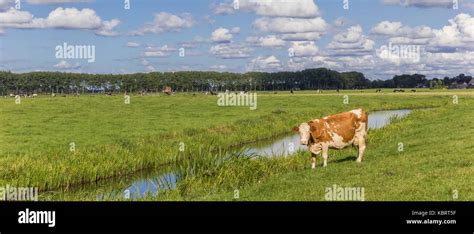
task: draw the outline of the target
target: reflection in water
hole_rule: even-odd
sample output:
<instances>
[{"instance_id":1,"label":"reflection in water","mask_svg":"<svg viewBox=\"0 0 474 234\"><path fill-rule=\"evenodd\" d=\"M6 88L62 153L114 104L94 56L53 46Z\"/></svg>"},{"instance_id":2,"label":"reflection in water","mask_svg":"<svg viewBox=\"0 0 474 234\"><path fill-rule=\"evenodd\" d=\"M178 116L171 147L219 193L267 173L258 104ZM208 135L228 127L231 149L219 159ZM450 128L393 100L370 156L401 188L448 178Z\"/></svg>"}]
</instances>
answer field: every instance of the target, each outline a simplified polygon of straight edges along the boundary
<instances>
[{"instance_id":1,"label":"reflection in water","mask_svg":"<svg viewBox=\"0 0 474 234\"><path fill-rule=\"evenodd\" d=\"M157 174L155 170L154 172L145 173L141 175L137 175L130 179L125 178L113 180L102 183L78 190L79 193L88 192L98 194L95 200L133 200L149 196L155 196L159 193L168 190L176 188L177 178L174 173L163 173Z\"/></svg>"},{"instance_id":2,"label":"reflection in water","mask_svg":"<svg viewBox=\"0 0 474 234\"><path fill-rule=\"evenodd\" d=\"M308 146L300 144L300 138L298 134L287 136L283 138L275 140L272 142L260 142L252 145L246 152L247 155L274 156L285 156L290 155L300 150L306 150Z\"/></svg>"},{"instance_id":3,"label":"reflection in water","mask_svg":"<svg viewBox=\"0 0 474 234\"><path fill-rule=\"evenodd\" d=\"M390 119L394 117L402 118L409 114L412 111L408 109L402 109L400 110L399 110L377 111L369 114L369 121L368 126L370 129L374 129L381 128L390 123Z\"/></svg>"},{"instance_id":4,"label":"reflection in water","mask_svg":"<svg viewBox=\"0 0 474 234\"><path fill-rule=\"evenodd\" d=\"M157 177L149 179L144 179L133 182L131 186L124 190L124 197L127 199L135 199L144 197L148 195L157 195L157 193L167 190L175 188L177 182L176 175L172 173L169 173L164 175Z\"/></svg>"},{"instance_id":5,"label":"reflection in water","mask_svg":"<svg viewBox=\"0 0 474 234\"><path fill-rule=\"evenodd\" d=\"M270 141L260 142L252 145L245 153L249 155L274 156L285 156L290 155L300 150L305 150L308 148L306 146L300 144L300 139L298 133L293 135L287 136L276 140L274 139ZM395 117L402 118L409 114L411 110L406 109L397 110L377 111L369 113L368 128L373 129L381 128L390 123L390 119Z\"/></svg>"}]
</instances>

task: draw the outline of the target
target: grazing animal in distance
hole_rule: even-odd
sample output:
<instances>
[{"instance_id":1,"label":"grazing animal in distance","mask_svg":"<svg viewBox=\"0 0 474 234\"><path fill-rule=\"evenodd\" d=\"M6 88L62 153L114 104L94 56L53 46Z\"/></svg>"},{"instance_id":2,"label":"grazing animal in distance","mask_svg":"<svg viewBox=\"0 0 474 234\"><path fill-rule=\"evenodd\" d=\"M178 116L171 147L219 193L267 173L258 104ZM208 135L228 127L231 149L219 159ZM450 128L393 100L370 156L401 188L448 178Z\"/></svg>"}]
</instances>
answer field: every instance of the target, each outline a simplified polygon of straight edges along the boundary
<instances>
[{"instance_id":1,"label":"grazing animal in distance","mask_svg":"<svg viewBox=\"0 0 474 234\"><path fill-rule=\"evenodd\" d=\"M170 86L166 86L163 90L163 94L164 93L168 95L170 95L174 92L172 92L172 88Z\"/></svg>"},{"instance_id":2,"label":"grazing animal in distance","mask_svg":"<svg viewBox=\"0 0 474 234\"><path fill-rule=\"evenodd\" d=\"M322 157L324 161L323 166L327 166L328 152L329 148L340 149L353 145L358 147L358 155L357 162L362 162L364 153L366 146L368 122L368 116L366 112L361 109L356 109L350 111L328 116L318 119L314 119L308 122L303 123L291 130L300 134L300 143L307 146L312 156L312 169L314 169L316 164L316 156L322 152Z\"/></svg>"},{"instance_id":3,"label":"grazing animal in distance","mask_svg":"<svg viewBox=\"0 0 474 234\"><path fill-rule=\"evenodd\" d=\"M416 92L416 90L414 89L412 89L411 92Z\"/></svg>"},{"instance_id":4,"label":"grazing animal in distance","mask_svg":"<svg viewBox=\"0 0 474 234\"><path fill-rule=\"evenodd\" d=\"M381 89L377 89L376 92L376 93L380 93L382 90Z\"/></svg>"}]
</instances>

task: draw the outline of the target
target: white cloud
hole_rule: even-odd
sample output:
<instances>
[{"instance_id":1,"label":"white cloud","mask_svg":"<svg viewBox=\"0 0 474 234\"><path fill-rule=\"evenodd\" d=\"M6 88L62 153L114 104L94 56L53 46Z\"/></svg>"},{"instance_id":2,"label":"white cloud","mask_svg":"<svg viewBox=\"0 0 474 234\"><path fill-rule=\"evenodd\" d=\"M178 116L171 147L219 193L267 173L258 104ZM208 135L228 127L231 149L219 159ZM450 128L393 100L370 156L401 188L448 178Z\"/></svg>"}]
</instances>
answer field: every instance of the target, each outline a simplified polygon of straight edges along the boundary
<instances>
[{"instance_id":1,"label":"white cloud","mask_svg":"<svg viewBox=\"0 0 474 234\"><path fill-rule=\"evenodd\" d=\"M383 21L381 22L372 28L372 32L376 34L385 35L391 35L389 36L399 35L401 32L402 27L402 23L400 22L393 22L387 21Z\"/></svg>"},{"instance_id":2,"label":"white cloud","mask_svg":"<svg viewBox=\"0 0 474 234\"><path fill-rule=\"evenodd\" d=\"M146 66L147 71L152 72L156 71L155 67L151 65L147 65L149 66Z\"/></svg>"},{"instance_id":3,"label":"white cloud","mask_svg":"<svg viewBox=\"0 0 474 234\"><path fill-rule=\"evenodd\" d=\"M237 34L240 33L240 27L234 27L229 31L233 34Z\"/></svg>"},{"instance_id":4,"label":"white cloud","mask_svg":"<svg viewBox=\"0 0 474 234\"><path fill-rule=\"evenodd\" d=\"M253 26L257 29L265 32L286 33L296 33L319 32L323 32L327 29L327 24L321 17L308 19L289 18L285 18L281 17L273 18L263 17L265 18L259 18L254 21Z\"/></svg>"},{"instance_id":5,"label":"white cloud","mask_svg":"<svg viewBox=\"0 0 474 234\"><path fill-rule=\"evenodd\" d=\"M134 48L138 47L141 45L139 43L133 42L127 42L125 46L127 47Z\"/></svg>"},{"instance_id":6,"label":"white cloud","mask_svg":"<svg viewBox=\"0 0 474 234\"><path fill-rule=\"evenodd\" d=\"M313 0L290 0L292 1L284 0L265 0L261 1L249 0L239 0L239 9L250 11L254 11L257 15L275 17L283 17L306 18L311 18L318 17L320 14L318 6L314 2Z\"/></svg>"},{"instance_id":7,"label":"white cloud","mask_svg":"<svg viewBox=\"0 0 474 234\"><path fill-rule=\"evenodd\" d=\"M94 10L86 8L81 10L74 8L65 8L59 7L49 13L48 18L34 18L32 14L26 11L21 11L11 8L8 11L0 13L0 26L6 28L40 29L45 28L81 29L94 31L97 35L108 36L114 36L118 34L112 30L121 22L117 19L113 19L109 21L104 21L98 16Z\"/></svg>"},{"instance_id":8,"label":"white cloud","mask_svg":"<svg viewBox=\"0 0 474 234\"><path fill-rule=\"evenodd\" d=\"M292 42L292 44L290 48L294 53L294 56L297 57L302 57L313 56L317 54L319 50L317 46L315 45L314 41L302 41L298 42Z\"/></svg>"},{"instance_id":9,"label":"white cloud","mask_svg":"<svg viewBox=\"0 0 474 234\"><path fill-rule=\"evenodd\" d=\"M217 57L225 59L240 59L249 57L251 52L254 51L250 48L249 48L242 44L237 44L229 43L227 44L220 44L212 46L209 50L209 53Z\"/></svg>"},{"instance_id":10,"label":"white cloud","mask_svg":"<svg viewBox=\"0 0 474 234\"><path fill-rule=\"evenodd\" d=\"M195 23L191 16L186 14L181 16L174 15L166 12L161 12L157 14L156 13L153 22L146 23L142 28L138 30L131 33L133 35L143 35L147 33L151 33L160 34L166 32L177 32L183 29L187 28L191 28Z\"/></svg>"},{"instance_id":11,"label":"white cloud","mask_svg":"<svg viewBox=\"0 0 474 234\"><path fill-rule=\"evenodd\" d=\"M210 39L212 42L221 43L227 43L231 41L233 37L232 33L228 29L224 28L217 28L212 34Z\"/></svg>"},{"instance_id":12,"label":"white cloud","mask_svg":"<svg viewBox=\"0 0 474 234\"><path fill-rule=\"evenodd\" d=\"M258 37L248 37L246 40L246 42L250 43L256 46L269 47L276 48L280 48L286 45L286 41L285 41L274 35L268 35L270 36Z\"/></svg>"},{"instance_id":13,"label":"white cloud","mask_svg":"<svg viewBox=\"0 0 474 234\"><path fill-rule=\"evenodd\" d=\"M77 69L81 67L79 63L71 64L65 60L61 60L61 61L53 66L54 67L60 69Z\"/></svg>"},{"instance_id":14,"label":"white cloud","mask_svg":"<svg viewBox=\"0 0 474 234\"><path fill-rule=\"evenodd\" d=\"M464 51L466 52L442 53L432 53L428 52L422 54L421 62L417 63L411 63L403 60L397 61L383 60L379 60L376 65L379 69L374 72L387 76L403 73L420 73L428 76L441 78L445 76L452 76L467 72L473 74L473 69L469 69L474 66L474 51ZM395 62L397 66L393 66Z\"/></svg>"},{"instance_id":15,"label":"white cloud","mask_svg":"<svg viewBox=\"0 0 474 234\"><path fill-rule=\"evenodd\" d=\"M109 21L103 21L102 25L97 31L96 29L96 34L102 36L114 36L118 35L118 33L114 31L113 31L115 27L119 25L121 23L120 20L116 19L113 19Z\"/></svg>"},{"instance_id":16,"label":"white cloud","mask_svg":"<svg viewBox=\"0 0 474 234\"><path fill-rule=\"evenodd\" d=\"M171 55L171 51L172 52L176 51L176 48L171 47L167 45L165 45L161 47L156 47L150 46L146 47L144 53L143 51L143 56L148 57L167 57Z\"/></svg>"},{"instance_id":17,"label":"white cloud","mask_svg":"<svg viewBox=\"0 0 474 234\"><path fill-rule=\"evenodd\" d=\"M209 7L214 14L223 15L235 14L235 11L232 3L212 3Z\"/></svg>"},{"instance_id":18,"label":"white cloud","mask_svg":"<svg viewBox=\"0 0 474 234\"><path fill-rule=\"evenodd\" d=\"M339 54L356 56L355 55L365 54L372 51L374 45L374 41L369 39L362 33L362 29L360 25L349 27L346 31L339 33L334 36L332 41L328 44L327 48Z\"/></svg>"},{"instance_id":19,"label":"white cloud","mask_svg":"<svg viewBox=\"0 0 474 234\"><path fill-rule=\"evenodd\" d=\"M0 0L0 9L10 8L10 7L14 6L15 2L15 0Z\"/></svg>"},{"instance_id":20,"label":"white cloud","mask_svg":"<svg viewBox=\"0 0 474 234\"><path fill-rule=\"evenodd\" d=\"M282 65L281 64L279 60L274 56L259 56L256 58L251 60L249 64L247 66L247 70L250 71L271 71L280 70Z\"/></svg>"},{"instance_id":21,"label":"white cloud","mask_svg":"<svg viewBox=\"0 0 474 234\"><path fill-rule=\"evenodd\" d=\"M434 46L449 47L467 47L474 48L474 18L468 14L461 13L457 15L454 19L449 19L449 25L444 27L439 30L434 30L435 37L434 40L430 41L430 44Z\"/></svg>"},{"instance_id":22,"label":"white cloud","mask_svg":"<svg viewBox=\"0 0 474 234\"><path fill-rule=\"evenodd\" d=\"M294 33L284 34L280 34L281 39L288 41L312 41L320 39L323 33L321 32L307 32L303 33Z\"/></svg>"},{"instance_id":23,"label":"white cloud","mask_svg":"<svg viewBox=\"0 0 474 234\"><path fill-rule=\"evenodd\" d=\"M67 28L90 29L97 29L102 27L102 21L100 17L96 14L94 10L86 8L81 10L74 8L65 8L59 7L51 12L46 19L37 19L33 20L32 25L33 27L37 26L43 28L49 27L58 28Z\"/></svg>"},{"instance_id":24,"label":"white cloud","mask_svg":"<svg viewBox=\"0 0 474 234\"><path fill-rule=\"evenodd\" d=\"M397 5L407 7L430 8L436 7L443 8L453 8L453 0L383 0L384 5L385 4L392 5ZM459 0L460 3L464 0Z\"/></svg>"},{"instance_id":25,"label":"white cloud","mask_svg":"<svg viewBox=\"0 0 474 234\"><path fill-rule=\"evenodd\" d=\"M376 60L373 55L369 54L360 56L333 56L326 54L319 54L315 56L305 57L294 57L288 60L287 65L287 69L292 70L301 70L311 68L319 67L323 67L340 71L369 71L373 70L376 65Z\"/></svg>"},{"instance_id":26,"label":"white cloud","mask_svg":"<svg viewBox=\"0 0 474 234\"><path fill-rule=\"evenodd\" d=\"M470 66L474 66L474 51L463 51L465 52L445 53L427 53L423 61L428 64L437 65L442 66L446 64L455 64L458 66L463 67Z\"/></svg>"},{"instance_id":27,"label":"white cloud","mask_svg":"<svg viewBox=\"0 0 474 234\"><path fill-rule=\"evenodd\" d=\"M372 33L379 35L384 36L389 38L389 42L396 44L411 44L426 45L430 51L445 51L448 49L454 52L454 51L466 48L474 48L474 17L468 14L462 13L449 20L449 25L445 26L440 29L433 29L426 26L410 27L404 26L399 22L393 22L385 21L381 22L372 28Z\"/></svg>"},{"instance_id":28,"label":"white cloud","mask_svg":"<svg viewBox=\"0 0 474 234\"><path fill-rule=\"evenodd\" d=\"M26 11L19 11L14 8L10 8L10 9L4 12L0 12L0 25L11 25L22 24L31 22L33 18L32 14Z\"/></svg>"},{"instance_id":29,"label":"white cloud","mask_svg":"<svg viewBox=\"0 0 474 234\"><path fill-rule=\"evenodd\" d=\"M418 38L400 37L393 37L389 39L389 42L393 44L406 44L421 45L425 45L429 43L430 39L431 38Z\"/></svg>"},{"instance_id":30,"label":"white cloud","mask_svg":"<svg viewBox=\"0 0 474 234\"><path fill-rule=\"evenodd\" d=\"M406 37L411 38L429 38L434 36L431 28L426 26L420 26L412 28L411 27L403 26L401 22L382 21L374 27L372 28L372 32L379 35L390 36Z\"/></svg>"},{"instance_id":31,"label":"white cloud","mask_svg":"<svg viewBox=\"0 0 474 234\"><path fill-rule=\"evenodd\" d=\"M340 65L340 66L350 70L354 70L358 71L365 70L373 70L377 65L377 61L375 57L371 54L366 54L368 55L356 56L343 56L334 58L333 62L334 61Z\"/></svg>"},{"instance_id":32,"label":"white cloud","mask_svg":"<svg viewBox=\"0 0 474 234\"><path fill-rule=\"evenodd\" d=\"M349 23L347 19L343 17L341 17L337 18L334 22L334 25L337 27L343 27L347 25Z\"/></svg>"}]
</instances>

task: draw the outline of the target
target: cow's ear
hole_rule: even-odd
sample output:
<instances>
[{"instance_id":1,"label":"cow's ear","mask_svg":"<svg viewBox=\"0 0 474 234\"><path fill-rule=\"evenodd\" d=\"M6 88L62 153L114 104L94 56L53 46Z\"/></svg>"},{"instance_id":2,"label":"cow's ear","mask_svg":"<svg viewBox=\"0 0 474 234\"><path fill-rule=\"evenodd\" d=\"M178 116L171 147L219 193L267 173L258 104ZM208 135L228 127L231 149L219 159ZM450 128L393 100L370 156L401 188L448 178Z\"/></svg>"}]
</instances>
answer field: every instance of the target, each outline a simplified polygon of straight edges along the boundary
<instances>
[{"instance_id":1,"label":"cow's ear","mask_svg":"<svg viewBox=\"0 0 474 234\"><path fill-rule=\"evenodd\" d=\"M292 130L294 132L299 132L299 127L293 127Z\"/></svg>"}]
</instances>

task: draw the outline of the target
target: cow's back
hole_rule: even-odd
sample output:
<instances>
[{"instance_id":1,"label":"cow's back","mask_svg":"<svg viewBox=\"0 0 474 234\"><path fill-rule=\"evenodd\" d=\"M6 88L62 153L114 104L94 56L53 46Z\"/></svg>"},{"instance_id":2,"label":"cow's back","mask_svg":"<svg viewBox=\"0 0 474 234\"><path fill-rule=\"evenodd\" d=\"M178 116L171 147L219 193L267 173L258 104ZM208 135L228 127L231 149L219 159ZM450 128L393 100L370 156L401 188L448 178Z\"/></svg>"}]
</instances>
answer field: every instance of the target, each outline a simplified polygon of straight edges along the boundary
<instances>
[{"instance_id":1,"label":"cow's back","mask_svg":"<svg viewBox=\"0 0 474 234\"><path fill-rule=\"evenodd\" d=\"M326 143L333 147L340 148L344 147L352 143L359 138L366 138L368 118L367 113L360 109L354 110L324 117L320 119L316 119L310 122L312 134L316 142Z\"/></svg>"}]
</instances>

